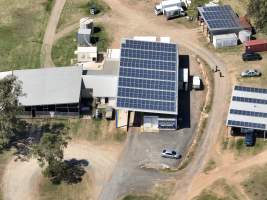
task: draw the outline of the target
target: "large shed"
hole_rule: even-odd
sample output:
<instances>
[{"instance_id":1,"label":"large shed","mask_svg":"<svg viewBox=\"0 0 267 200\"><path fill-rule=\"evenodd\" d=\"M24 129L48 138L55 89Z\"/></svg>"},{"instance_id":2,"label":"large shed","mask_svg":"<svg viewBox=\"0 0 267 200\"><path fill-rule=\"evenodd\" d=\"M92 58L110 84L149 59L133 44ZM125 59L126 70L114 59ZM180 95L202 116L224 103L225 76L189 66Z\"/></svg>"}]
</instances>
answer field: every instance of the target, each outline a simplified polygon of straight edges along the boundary
<instances>
[{"instance_id":1,"label":"large shed","mask_svg":"<svg viewBox=\"0 0 267 200\"><path fill-rule=\"evenodd\" d=\"M236 14L233 10L230 5L217 5L219 6L200 7L196 8L198 9L198 16L199 20L204 22L203 30L206 26L206 30L209 36L211 43L214 35L218 35L225 34L234 33L238 36L239 31L243 29L240 23L239 19Z\"/></svg>"},{"instance_id":2,"label":"large shed","mask_svg":"<svg viewBox=\"0 0 267 200\"><path fill-rule=\"evenodd\" d=\"M81 85L82 67L61 67L59 68L28 69L26 70L17 70L13 71L13 75L17 77L22 84L22 91L24 95L19 98L19 103L24 107L24 111L23 115L32 116L32 117L39 116L41 117L46 116L51 116L51 117L60 115L67 116L75 116L79 115L79 105L80 99Z\"/></svg>"},{"instance_id":3,"label":"large shed","mask_svg":"<svg viewBox=\"0 0 267 200\"><path fill-rule=\"evenodd\" d=\"M257 130L266 131L267 129L267 89L263 88L256 88L236 85L233 90L229 111L227 119L226 125L230 127L240 128L253 129Z\"/></svg>"}]
</instances>

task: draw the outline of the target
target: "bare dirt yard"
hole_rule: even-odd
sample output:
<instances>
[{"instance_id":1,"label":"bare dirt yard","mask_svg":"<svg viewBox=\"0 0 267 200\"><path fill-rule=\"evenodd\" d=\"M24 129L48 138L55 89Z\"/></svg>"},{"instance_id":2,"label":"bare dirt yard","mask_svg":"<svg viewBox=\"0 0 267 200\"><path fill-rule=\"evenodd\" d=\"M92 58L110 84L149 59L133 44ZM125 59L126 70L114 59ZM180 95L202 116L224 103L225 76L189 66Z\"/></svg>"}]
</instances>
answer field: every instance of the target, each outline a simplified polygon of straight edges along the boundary
<instances>
[{"instance_id":1,"label":"bare dirt yard","mask_svg":"<svg viewBox=\"0 0 267 200\"><path fill-rule=\"evenodd\" d=\"M69 193L66 190L68 187L63 191L67 193L71 195L65 196L66 198L71 199L87 199L89 193L91 199L97 199L96 197L98 196L103 186L110 176L116 162L120 154L122 147L118 144L106 144L96 145L88 141L74 140L68 146L65 152L65 159L82 159L86 160L90 164L85 168L87 174L94 183L88 190L82 191L77 194L74 189ZM24 200L47 199L63 199L60 197L64 197L64 193L63 194L55 193L50 193L54 191L39 192L40 189L39 186L41 184L42 178L41 170L38 164L35 160L23 161L12 159L7 165L3 177L3 189L4 199L11 200L15 200L19 199Z\"/></svg>"}]
</instances>

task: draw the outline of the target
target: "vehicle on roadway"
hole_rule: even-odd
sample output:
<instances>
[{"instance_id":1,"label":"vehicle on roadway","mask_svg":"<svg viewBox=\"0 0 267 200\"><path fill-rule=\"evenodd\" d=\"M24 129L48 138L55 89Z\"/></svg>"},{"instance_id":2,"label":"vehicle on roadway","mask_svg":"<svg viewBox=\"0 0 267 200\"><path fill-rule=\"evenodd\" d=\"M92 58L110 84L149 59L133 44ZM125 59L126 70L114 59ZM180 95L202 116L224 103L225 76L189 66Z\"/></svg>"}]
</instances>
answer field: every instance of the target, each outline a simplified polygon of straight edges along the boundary
<instances>
[{"instance_id":1,"label":"vehicle on roadway","mask_svg":"<svg viewBox=\"0 0 267 200\"><path fill-rule=\"evenodd\" d=\"M261 60L262 59L261 55L257 53L252 52L250 53L243 53L242 56L243 61L250 61Z\"/></svg>"},{"instance_id":2,"label":"vehicle on roadway","mask_svg":"<svg viewBox=\"0 0 267 200\"><path fill-rule=\"evenodd\" d=\"M261 76L261 72L257 71L259 70L254 69L251 69L244 71L239 75L242 77L257 77Z\"/></svg>"},{"instance_id":3,"label":"vehicle on roadway","mask_svg":"<svg viewBox=\"0 0 267 200\"><path fill-rule=\"evenodd\" d=\"M161 152L161 156L165 158L180 159L182 157L181 154L178 153L174 150L167 149L163 149L162 154Z\"/></svg>"}]
</instances>

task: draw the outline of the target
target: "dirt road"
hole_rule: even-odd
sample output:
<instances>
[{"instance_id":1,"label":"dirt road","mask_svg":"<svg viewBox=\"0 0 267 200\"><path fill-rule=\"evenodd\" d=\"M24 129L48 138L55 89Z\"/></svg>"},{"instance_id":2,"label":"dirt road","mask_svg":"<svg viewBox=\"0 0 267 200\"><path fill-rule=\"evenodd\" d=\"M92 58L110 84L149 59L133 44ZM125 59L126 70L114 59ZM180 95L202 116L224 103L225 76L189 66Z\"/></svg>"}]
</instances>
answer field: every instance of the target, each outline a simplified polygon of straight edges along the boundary
<instances>
[{"instance_id":1,"label":"dirt road","mask_svg":"<svg viewBox=\"0 0 267 200\"><path fill-rule=\"evenodd\" d=\"M96 200L103 186L107 181L110 176L116 162L121 151L121 146L115 144L99 145L95 145L86 141L72 141L68 146L66 150L64 155L65 159L83 159L88 160L89 164L86 170L93 177L91 177L94 183L94 188L90 189L93 195L92 198ZM5 171L2 182L3 182L3 194L5 200L35 200L39 198L39 190L38 186L40 181L42 177L41 170L36 160L32 159L28 161L15 161L13 158L8 164Z\"/></svg>"},{"instance_id":2,"label":"dirt road","mask_svg":"<svg viewBox=\"0 0 267 200\"><path fill-rule=\"evenodd\" d=\"M51 14L49 18L45 34L43 40L43 42L41 50L41 67L51 67L55 66L53 62L51 57L52 47L54 42L54 38L56 33L56 29L60 18L61 13L65 4L66 0L56 0L51 12Z\"/></svg>"}]
</instances>

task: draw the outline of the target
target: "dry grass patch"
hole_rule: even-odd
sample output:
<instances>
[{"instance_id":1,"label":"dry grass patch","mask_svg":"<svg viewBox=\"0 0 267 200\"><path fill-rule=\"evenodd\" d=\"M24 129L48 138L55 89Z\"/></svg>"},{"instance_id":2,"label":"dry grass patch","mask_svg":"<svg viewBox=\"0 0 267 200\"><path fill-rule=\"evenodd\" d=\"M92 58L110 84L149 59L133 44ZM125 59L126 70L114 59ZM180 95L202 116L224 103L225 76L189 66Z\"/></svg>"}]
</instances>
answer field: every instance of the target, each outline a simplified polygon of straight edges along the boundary
<instances>
[{"instance_id":1,"label":"dry grass patch","mask_svg":"<svg viewBox=\"0 0 267 200\"><path fill-rule=\"evenodd\" d=\"M60 185L56 185L52 184L50 180L45 178L42 181L40 185L40 195L39 199L42 200L87 200L92 198L92 182L91 182L89 174L86 173L83 177L83 180L79 183L75 184L71 184L61 183Z\"/></svg>"}]
</instances>

